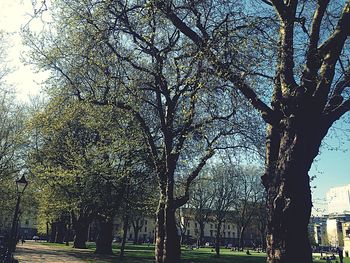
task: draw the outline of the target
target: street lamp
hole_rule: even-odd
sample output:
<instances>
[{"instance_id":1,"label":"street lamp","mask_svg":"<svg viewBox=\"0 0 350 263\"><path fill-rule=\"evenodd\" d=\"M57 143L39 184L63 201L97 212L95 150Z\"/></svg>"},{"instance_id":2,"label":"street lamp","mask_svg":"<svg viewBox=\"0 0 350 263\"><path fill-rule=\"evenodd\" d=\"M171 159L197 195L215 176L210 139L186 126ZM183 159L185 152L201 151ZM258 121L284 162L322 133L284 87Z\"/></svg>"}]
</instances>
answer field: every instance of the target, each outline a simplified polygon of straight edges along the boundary
<instances>
[{"instance_id":1,"label":"street lamp","mask_svg":"<svg viewBox=\"0 0 350 263\"><path fill-rule=\"evenodd\" d=\"M15 211L12 223L10 239L8 245L8 249L7 253L8 253L7 258L11 258L12 260L12 254L15 250L16 246L17 235L17 231L18 217L20 200L21 196L29 183L27 181L24 174L20 179L16 180L17 200Z\"/></svg>"},{"instance_id":2,"label":"street lamp","mask_svg":"<svg viewBox=\"0 0 350 263\"><path fill-rule=\"evenodd\" d=\"M19 195L23 194L23 193L26 188L28 184L28 183L24 175L22 175L22 177L20 179L16 180L17 194Z\"/></svg>"}]
</instances>

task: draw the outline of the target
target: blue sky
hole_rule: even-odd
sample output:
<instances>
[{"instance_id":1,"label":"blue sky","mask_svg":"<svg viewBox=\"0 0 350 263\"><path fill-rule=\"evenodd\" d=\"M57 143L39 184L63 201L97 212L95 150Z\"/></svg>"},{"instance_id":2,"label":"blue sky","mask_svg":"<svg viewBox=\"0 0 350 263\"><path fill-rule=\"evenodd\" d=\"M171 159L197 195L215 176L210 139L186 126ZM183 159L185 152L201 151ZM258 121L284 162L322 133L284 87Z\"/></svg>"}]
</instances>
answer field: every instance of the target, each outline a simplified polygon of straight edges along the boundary
<instances>
[{"instance_id":1,"label":"blue sky","mask_svg":"<svg viewBox=\"0 0 350 263\"><path fill-rule=\"evenodd\" d=\"M317 187L313 189L313 200L315 208L313 212L315 214L319 214L326 213L326 192L332 187L350 184L350 124L348 121L350 118L350 113L348 113L342 119L338 121L330 131L325 139L319 155L314 162L309 174L312 176L316 175L316 178L312 181L311 185Z\"/></svg>"}]
</instances>

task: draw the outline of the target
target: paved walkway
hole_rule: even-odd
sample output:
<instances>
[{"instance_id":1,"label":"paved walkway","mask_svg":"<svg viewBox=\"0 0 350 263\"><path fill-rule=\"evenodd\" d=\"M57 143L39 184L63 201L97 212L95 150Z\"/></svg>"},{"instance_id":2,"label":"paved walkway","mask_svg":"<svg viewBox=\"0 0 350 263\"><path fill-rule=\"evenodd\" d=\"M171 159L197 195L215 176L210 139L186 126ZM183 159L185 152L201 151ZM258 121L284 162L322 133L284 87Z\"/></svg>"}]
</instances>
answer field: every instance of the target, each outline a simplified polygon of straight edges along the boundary
<instances>
[{"instance_id":1,"label":"paved walkway","mask_svg":"<svg viewBox=\"0 0 350 263\"><path fill-rule=\"evenodd\" d=\"M27 241L23 244L18 244L14 255L16 259L18 259L20 263L58 263L67 262L71 263L96 262L112 262L111 258L104 258L104 260L95 257L91 250L76 249L72 250L70 247L60 246L49 246L42 244L39 242Z\"/></svg>"}]
</instances>

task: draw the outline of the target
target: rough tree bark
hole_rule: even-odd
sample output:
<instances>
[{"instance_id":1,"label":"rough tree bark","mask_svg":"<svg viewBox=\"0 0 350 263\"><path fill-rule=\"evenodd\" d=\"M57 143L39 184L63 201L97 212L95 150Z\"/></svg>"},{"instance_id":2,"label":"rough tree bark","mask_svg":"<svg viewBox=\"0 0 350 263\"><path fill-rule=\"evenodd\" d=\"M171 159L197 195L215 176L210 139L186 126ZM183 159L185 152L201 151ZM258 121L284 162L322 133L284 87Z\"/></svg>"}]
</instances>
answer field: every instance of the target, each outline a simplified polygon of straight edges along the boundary
<instances>
[{"instance_id":1,"label":"rough tree bark","mask_svg":"<svg viewBox=\"0 0 350 263\"><path fill-rule=\"evenodd\" d=\"M157 6L173 24L197 46L205 53L220 77L231 82L260 113L267 125L266 158L266 168L262 180L267 192L268 223L267 228L267 263L273 263L312 262L312 255L307 229L312 206L310 183L308 172L314 159L318 153L321 142L334 122L350 110L350 99L342 93L350 86L350 66L341 68L343 75L342 80L334 81L335 70L346 41L350 35L350 0L345 1L343 10L339 17L336 27L325 41L321 36L322 22L329 4L329 0L317 1L308 33L304 70L301 74L299 83L295 80L294 49L294 40L295 32L294 27L297 22L296 14L299 0L290 1L272 0L263 2L274 7L279 19L280 24L275 85L270 107L263 102L239 72L223 63L212 51L210 45L210 33L199 18L195 29L181 19L174 4L159 0ZM194 18L199 13L195 6L188 7ZM199 27L201 34L197 33Z\"/></svg>"},{"instance_id":2,"label":"rough tree bark","mask_svg":"<svg viewBox=\"0 0 350 263\"><path fill-rule=\"evenodd\" d=\"M158 263L162 263L163 261L164 240L165 239L164 218L164 204L162 196L161 197L158 206L156 216L157 216L156 221L156 228L155 233L156 231L155 246L155 261Z\"/></svg>"},{"instance_id":3,"label":"rough tree bark","mask_svg":"<svg viewBox=\"0 0 350 263\"><path fill-rule=\"evenodd\" d=\"M87 249L86 248L86 243L88 239L88 235L90 223L92 222L92 216L91 211L89 212L80 210L76 215L76 213L72 211L71 214L72 227L74 231L74 235L73 248Z\"/></svg>"},{"instance_id":4,"label":"rough tree bark","mask_svg":"<svg viewBox=\"0 0 350 263\"><path fill-rule=\"evenodd\" d=\"M114 219L111 218L107 219L103 219L99 220L99 230L98 235L96 241L96 248L95 253L100 254L113 254L112 249L112 243L113 237L112 233L113 229L113 220Z\"/></svg>"},{"instance_id":5,"label":"rough tree bark","mask_svg":"<svg viewBox=\"0 0 350 263\"><path fill-rule=\"evenodd\" d=\"M179 263L180 261L181 252L180 247L180 238L178 234L175 216L175 213L176 207L172 204L168 202L165 206L164 213L165 211L164 217L165 219L164 244L163 263Z\"/></svg>"},{"instance_id":6,"label":"rough tree bark","mask_svg":"<svg viewBox=\"0 0 350 263\"><path fill-rule=\"evenodd\" d=\"M75 248L84 249L88 248L86 246L86 242L88 238L88 236L89 222L86 220L80 219L74 222L73 220L74 237L73 246Z\"/></svg>"},{"instance_id":7,"label":"rough tree bark","mask_svg":"<svg viewBox=\"0 0 350 263\"><path fill-rule=\"evenodd\" d=\"M308 234L307 227L311 213L312 203L308 172L311 166L313 160L317 155L320 144L328 129L307 118L303 124L296 128L290 119L285 121L286 125L285 132L274 134L274 128L268 129L271 140L268 140L267 148L268 156L271 157L276 148L272 148L270 144L275 140L279 145L279 152L275 156L278 158L268 158L266 173L263 178L263 181L268 193L268 215L267 238L267 248L268 262L312 262L312 258L311 247L308 238ZM271 164L272 159L276 159Z\"/></svg>"}]
</instances>

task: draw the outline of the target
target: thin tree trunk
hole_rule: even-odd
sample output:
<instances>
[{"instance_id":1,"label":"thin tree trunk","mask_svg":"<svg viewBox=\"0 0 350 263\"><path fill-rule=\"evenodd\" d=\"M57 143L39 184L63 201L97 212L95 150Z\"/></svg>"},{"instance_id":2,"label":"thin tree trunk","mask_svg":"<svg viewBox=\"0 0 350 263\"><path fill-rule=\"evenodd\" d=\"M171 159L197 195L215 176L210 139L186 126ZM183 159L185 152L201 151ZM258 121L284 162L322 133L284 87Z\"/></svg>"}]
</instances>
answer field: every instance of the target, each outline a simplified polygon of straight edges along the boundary
<instances>
[{"instance_id":1,"label":"thin tree trunk","mask_svg":"<svg viewBox=\"0 0 350 263\"><path fill-rule=\"evenodd\" d=\"M221 233L221 223L222 225L221 220L219 223L218 221L217 231L215 241L215 251L217 256L221 255L220 254L220 247L221 235L220 231Z\"/></svg>"},{"instance_id":2,"label":"thin tree trunk","mask_svg":"<svg viewBox=\"0 0 350 263\"><path fill-rule=\"evenodd\" d=\"M63 243L65 235L66 229L63 222L60 221L56 223L56 230L55 241L53 242L58 243Z\"/></svg>"},{"instance_id":3,"label":"thin tree trunk","mask_svg":"<svg viewBox=\"0 0 350 263\"><path fill-rule=\"evenodd\" d=\"M134 236L135 234L134 238L134 242L132 243L137 244L138 244L139 234L140 228L138 227L134 227Z\"/></svg>"},{"instance_id":4,"label":"thin tree trunk","mask_svg":"<svg viewBox=\"0 0 350 263\"><path fill-rule=\"evenodd\" d=\"M123 234L122 241L120 249L120 253L119 258L122 259L123 259L125 252L125 248L127 237L128 232L129 220L128 211L125 211L125 213L123 223Z\"/></svg>"},{"instance_id":5,"label":"thin tree trunk","mask_svg":"<svg viewBox=\"0 0 350 263\"><path fill-rule=\"evenodd\" d=\"M164 226L165 222L164 204L162 201L162 197L159 202L157 211L156 228L155 235L156 233L155 246L155 262L158 263L163 263L164 242L165 234L165 230Z\"/></svg>"},{"instance_id":6,"label":"thin tree trunk","mask_svg":"<svg viewBox=\"0 0 350 263\"><path fill-rule=\"evenodd\" d=\"M200 221L202 222L199 222L200 229L199 242L199 246L202 246L203 245L204 235L204 222Z\"/></svg>"},{"instance_id":7,"label":"thin tree trunk","mask_svg":"<svg viewBox=\"0 0 350 263\"><path fill-rule=\"evenodd\" d=\"M112 246L113 234L112 236L113 228L113 219L111 218L107 220L99 220L99 230L98 235L96 241L96 248L95 253L100 254L113 254L112 250Z\"/></svg>"},{"instance_id":8,"label":"thin tree trunk","mask_svg":"<svg viewBox=\"0 0 350 263\"><path fill-rule=\"evenodd\" d=\"M46 241L49 242L50 241L49 230L49 222L46 222Z\"/></svg>"},{"instance_id":9,"label":"thin tree trunk","mask_svg":"<svg viewBox=\"0 0 350 263\"><path fill-rule=\"evenodd\" d=\"M52 222L51 225L51 232L49 240L49 242L54 243L55 241L55 239L57 231L57 222Z\"/></svg>"},{"instance_id":10,"label":"thin tree trunk","mask_svg":"<svg viewBox=\"0 0 350 263\"><path fill-rule=\"evenodd\" d=\"M240 229L239 236L239 249L242 250L244 249L244 235L245 227L241 227Z\"/></svg>"}]
</instances>

